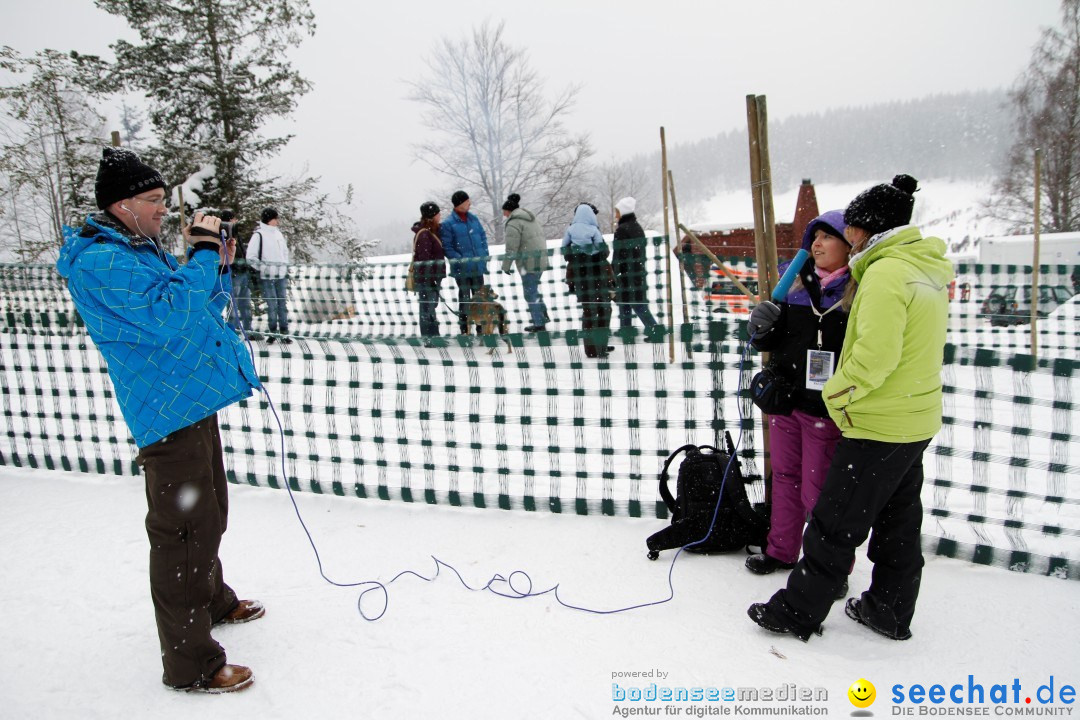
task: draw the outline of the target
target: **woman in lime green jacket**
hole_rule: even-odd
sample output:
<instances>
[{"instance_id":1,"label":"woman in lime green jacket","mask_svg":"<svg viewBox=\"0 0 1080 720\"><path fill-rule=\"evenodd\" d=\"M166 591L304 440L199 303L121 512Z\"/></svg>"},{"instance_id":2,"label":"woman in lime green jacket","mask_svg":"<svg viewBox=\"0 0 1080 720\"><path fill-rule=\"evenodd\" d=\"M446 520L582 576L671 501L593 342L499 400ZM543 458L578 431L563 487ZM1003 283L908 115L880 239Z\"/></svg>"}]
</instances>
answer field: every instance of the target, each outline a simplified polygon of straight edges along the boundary
<instances>
[{"instance_id":1,"label":"woman in lime green jacket","mask_svg":"<svg viewBox=\"0 0 1080 720\"><path fill-rule=\"evenodd\" d=\"M897 175L891 184L876 185L855 198L845 212L846 238L851 245L850 272L858 286L836 372L825 384L822 394L829 412L843 434L803 538L804 554L783 588L767 602L750 606L749 617L769 631L794 634L805 641L819 629L852 564L856 549L870 536L868 555L874 565L871 586L859 599L849 598L845 610L849 617L879 633L898 640L908 639L923 566L920 544L922 513L923 452L942 424L941 372L948 317L947 287L955 275L940 238L923 238L918 228L909 224L918 181L906 175Z\"/></svg>"}]
</instances>

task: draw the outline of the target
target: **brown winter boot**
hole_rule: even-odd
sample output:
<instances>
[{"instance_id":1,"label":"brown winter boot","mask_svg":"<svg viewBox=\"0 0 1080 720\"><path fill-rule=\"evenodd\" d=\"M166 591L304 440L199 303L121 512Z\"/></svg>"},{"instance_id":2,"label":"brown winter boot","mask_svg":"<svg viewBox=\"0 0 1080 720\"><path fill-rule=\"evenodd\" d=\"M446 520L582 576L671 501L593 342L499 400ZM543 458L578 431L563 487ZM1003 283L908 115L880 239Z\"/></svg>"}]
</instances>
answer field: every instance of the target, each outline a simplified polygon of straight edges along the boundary
<instances>
[{"instance_id":1,"label":"brown winter boot","mask_svg":"<svg viewBox=\"0 0 1080 720\"><path fill-rule=\"evenodd\" d=\"M253 674L250 668L240 665L224 664L211 679L198 681L189 686L181 687L168 686L173 689L182 692L213 694L221 694L242 691L253 684Z\"/></svg>"},{"instance_id":2,"label":"brown winter boot","mask_svg":"<svg viewBox=\"0 0 1080 720\"><path fill-rule=\"evenodd\" d=\"M262 617L265 613L265 608L261 602L257 600L241 600L236 607L215 624L239 624L248 622Z\"/></svg>"}]
</instances>

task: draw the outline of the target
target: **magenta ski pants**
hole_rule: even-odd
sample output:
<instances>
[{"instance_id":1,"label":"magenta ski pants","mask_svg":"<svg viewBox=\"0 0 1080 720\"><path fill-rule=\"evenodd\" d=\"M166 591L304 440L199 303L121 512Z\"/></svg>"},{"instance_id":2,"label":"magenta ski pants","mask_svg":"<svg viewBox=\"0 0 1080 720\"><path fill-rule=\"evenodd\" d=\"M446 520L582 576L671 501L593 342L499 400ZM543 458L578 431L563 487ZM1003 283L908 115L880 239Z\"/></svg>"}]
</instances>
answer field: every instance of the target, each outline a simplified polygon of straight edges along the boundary
<instances>
[{"instance_id":1,"label":"magenta ski pants","mask_svg":"<svg viewBox=\"0 0 1080 720\"><path fill-rule=\"evenodd\" d=\"M768 537L767 555L786 563L793 563L798 560L805 523L819 496L841 433L830 418L818 418L795 409L790 416L770 416L770 451L772 463L772 490L771 525Z\"/></svg>"}]
</instances>

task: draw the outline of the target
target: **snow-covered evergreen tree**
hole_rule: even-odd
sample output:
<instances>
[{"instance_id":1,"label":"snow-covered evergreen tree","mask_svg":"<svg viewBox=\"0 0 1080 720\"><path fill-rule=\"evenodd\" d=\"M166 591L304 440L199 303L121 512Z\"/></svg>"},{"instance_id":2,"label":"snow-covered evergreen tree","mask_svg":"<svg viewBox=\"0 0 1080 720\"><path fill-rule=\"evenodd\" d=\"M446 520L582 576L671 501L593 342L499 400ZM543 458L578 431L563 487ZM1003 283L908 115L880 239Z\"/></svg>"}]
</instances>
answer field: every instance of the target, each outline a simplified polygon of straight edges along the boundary
<instances>
[{"instance_id":1,"label":"snow-covered evergreen tree","mask_svg":"<svg viewBox=\"0 0 1080 720\"><path fill-rule=\"evenodd\" d=\"M351 222L327 196L317 191L318 179L309 176L287 179L267 175L265 165L293 136L270 137L262 131L270 121L289 115L311 86L291 65L287 53L316 28L307 0L94 0L99 8L124 18L140 34L138 45L121 39L111 46L116 54L116 75L126 90L144 94L149 102L148 113L157 144L146 152L148 160L163 171L170 185L179 184L208 165L214 168L213 176L203 178L198 203L203 208L233 208L241 219L240 233L249 233L263 206L276 205L294 256L301 261L331 257L354 259L363 251Z\"/></svg>"},{"instance_id":2,"label":"snow-covered evergreen tree","mask_svg":"<svg viewBox=\"0 0 1080 720\"><path fill-rule=\"evenodd\" d=\"M54 258L62 240L62 224L79 224L87 212L95 208L93 186L101 145L106 142L104 119L97 110L95 96L101 93L102 62L94 57L46 49L26 58L8 47L0 48L0 67L21 81L0 88L0 198L0 214L6 217L0 225L0 242L8 259L13 255L22 262L46 262Z\"/></svg>"}]
</instances>

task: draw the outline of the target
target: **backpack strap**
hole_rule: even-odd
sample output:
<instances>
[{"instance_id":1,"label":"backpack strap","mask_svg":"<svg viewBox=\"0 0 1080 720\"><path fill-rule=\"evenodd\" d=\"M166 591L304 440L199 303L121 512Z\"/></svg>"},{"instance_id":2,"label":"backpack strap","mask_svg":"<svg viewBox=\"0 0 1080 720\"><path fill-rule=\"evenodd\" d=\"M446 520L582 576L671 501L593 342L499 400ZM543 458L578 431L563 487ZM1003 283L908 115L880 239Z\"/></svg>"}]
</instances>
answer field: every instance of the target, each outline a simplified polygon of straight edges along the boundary
<instances>
[{"instance_id":1,"label":"backpack strap","mask_svg":"<svg viewBox=\"0 0 1080 720\"><path fill-rule=\"evenodd\" d=\"M659 492L665 504L669 511L674 514L676 507L675 499L672 495L668 487L669 467L674 458L679 454L690 449L694 449L698 447L692 444L688 444L679 448L670 454L665 462L659 478Z\"/></svg>"},{"instance_id":2,"label":"backpack strap","mask_svg":"<svg viewBox=\"0 0 1080 720\"><path fill-rule=\"evenodd\" d=\"M745 478L742 486L739 490L738 495L734 496L734 504L736 512L748 523L756 527L760 527L767 523L765 519L753 509L745 490ZM729 462L731 462L733 469L739 469L741 476L741 461L737 458L736 450L729 431L725 431L725 440L728 451ZM735 493L737 489L732 485L729 492ZM725 490L729 486L725 485Z\"/></svg>"}]
</instances>

